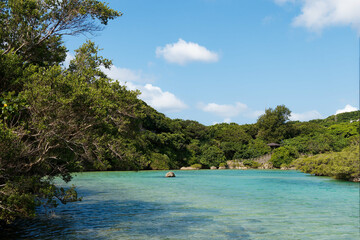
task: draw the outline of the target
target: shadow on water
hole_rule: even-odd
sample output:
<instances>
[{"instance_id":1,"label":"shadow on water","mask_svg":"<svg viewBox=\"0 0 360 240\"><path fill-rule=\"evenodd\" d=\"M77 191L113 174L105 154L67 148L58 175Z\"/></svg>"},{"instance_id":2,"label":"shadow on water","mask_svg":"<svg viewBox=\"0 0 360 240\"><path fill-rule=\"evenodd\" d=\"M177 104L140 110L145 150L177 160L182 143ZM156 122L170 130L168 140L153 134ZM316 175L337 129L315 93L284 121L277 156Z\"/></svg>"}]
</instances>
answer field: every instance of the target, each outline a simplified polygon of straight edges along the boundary
<instances>
[{"instance_id":1,"label":"shadow on water","mask_svg":"<svg viewBox=\"0 0 360 240\"><path fill-rule=\"evenodd\" d=\"M105 239L149 239L153 238L160 239L191 239L193 234L203 239L219 239L219 235L223 239L250 239L249 235L242 226L235 225L235 228L229 231L221 229L215 233L209 231L209 225L217 226L221 223L216 223L212 216L216 215L218 211L211 209L207 209L189 208L186 204L175 202L167 204L142 201L123 201L105 200L92 203L78 203L62 206L57 209L54 216L50 217L40 216L33 219L19 221L6 229L0 229L0 239Z\"/></svg>"}]
</instances>

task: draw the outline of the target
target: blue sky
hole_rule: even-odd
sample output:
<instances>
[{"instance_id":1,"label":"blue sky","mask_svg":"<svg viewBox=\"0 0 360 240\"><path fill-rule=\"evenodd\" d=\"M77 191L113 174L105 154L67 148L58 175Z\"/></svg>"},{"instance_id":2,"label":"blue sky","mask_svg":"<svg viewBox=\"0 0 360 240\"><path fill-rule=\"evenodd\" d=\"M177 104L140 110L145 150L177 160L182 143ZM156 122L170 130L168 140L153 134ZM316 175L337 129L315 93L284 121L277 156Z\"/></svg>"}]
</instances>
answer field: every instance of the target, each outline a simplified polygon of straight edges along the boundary
<instances>
[{"instance_id":1,"label":"blue sky","mask_svg":"<svg viewBox=\"0 0 360 240\"><path fill-rule=\"evenodd\" d=\"M337 112L354 110L359 108L359 62L360 0L354 0L150 0L110 0L109 6L124 13L122 17L110 22L103 31L94 36L65 37L65 44L69 50L68 61L79 46L88 38L103 48L102 55L113 60L113 68L105 73L127 85L129 89L140 89L142 93L139 97L161 112L172 118L191 119L207 125L223 122L254 123L267 107L274 108L282 103L292 111L292 119L304 121L319 118L324 118Z\"/></svg>"}]
</instances>

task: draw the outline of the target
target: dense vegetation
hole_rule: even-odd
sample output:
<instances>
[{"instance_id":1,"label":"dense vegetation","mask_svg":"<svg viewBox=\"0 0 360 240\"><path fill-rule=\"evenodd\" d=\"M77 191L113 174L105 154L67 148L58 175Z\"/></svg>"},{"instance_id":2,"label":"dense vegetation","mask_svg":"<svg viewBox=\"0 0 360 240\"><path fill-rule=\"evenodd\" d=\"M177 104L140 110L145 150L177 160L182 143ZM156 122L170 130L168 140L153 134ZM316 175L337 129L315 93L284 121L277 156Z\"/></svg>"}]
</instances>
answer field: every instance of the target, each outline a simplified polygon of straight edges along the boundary
<instances>
[{"instance_id":1,"label":"dense vegetation","mask_svg":"<svg viewBox=\"0 0 360 240\"><path fill-rule=\"evenodd\" d=\"M282 147L275 150L271 160L274 166L288 165L300 155L310 155L332 152L329 156L349 147L358 145L359 133L359 122L349 122L359 119L359 112L339 114L336 118L332 116L326 119L307 122L298 122L288 121L291 111L283 105L267 109L255 124L238 125L234 123L205 126L195 121L168 118L137 98L139 91L130 91L105 75L99 67L110 67L112 62L99 55L99 50L93 42L86 42L76 51L76 55L67 68L62 65L67 51L62 42L62 36L90 33L101 29L99 25L106 25L109 20L119 17L121 13L108 8L106 4L93 0L47 0L43 1L31 0L1 0L0 25L0 165L0 224L12 221L18 217L34 217L36 206L54 207L58 204L79 200L74 188L67 189L57 188L53 183L54 177L60 177L67 182L71 180L71 172L80 171L99 170L177 169L183 166L192 166L207 168L214 166L224 166L227 160L240 159L245 166L256 167L260 165L252 160L273 151L267 144L271 142L281 143ZM316 174L321 174L314 167L306 168L311 158L305 158L304 162L297 163L304 171ZM341 167L341 153L334 158ZM354 177L357 173L353 171L348 176ZM350 163L345 166L353 168L354 164ZM333 167L339 172L340 167ZM333 176L342 177L341 173Z\"/></svg>"},{"instance_id":2,"label":"dense vegetation","mask_svg":"<svg viewBox=\"0 0 360 240\"><path fill-rule=\"evenodd\" d=\"M359 171L360 167L359 162L359 145L354 145L344 149L340 152L333 152L320 154L313 156L297 159L294 163L297 167L297 168L306 173L313 174L317 176L330 176L338 179L353 180L359 181Z\"/></svg>"}]
</instances>

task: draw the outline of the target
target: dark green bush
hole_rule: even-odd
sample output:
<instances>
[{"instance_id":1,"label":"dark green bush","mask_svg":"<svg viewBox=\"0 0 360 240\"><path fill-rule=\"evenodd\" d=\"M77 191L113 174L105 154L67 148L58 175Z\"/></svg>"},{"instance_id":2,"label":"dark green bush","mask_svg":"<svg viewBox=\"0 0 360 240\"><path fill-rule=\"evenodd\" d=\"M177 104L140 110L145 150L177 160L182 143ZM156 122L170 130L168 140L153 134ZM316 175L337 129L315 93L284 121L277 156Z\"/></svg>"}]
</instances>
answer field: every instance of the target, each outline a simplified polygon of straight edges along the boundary
<instances>
[{"instance_id":1,"label":"dark green bush","mask_svg":"<svg viewBox=\"0 0 360 240\"><path fill-rule=\"evenodd\" d=\"M253 160L248 159L243 161L244 166L251 168L257 168L261 165L259 163Z\"/></svg>"},{"instance_id":2,"label":"dark green bush","mask_svg":"<svg viewBox=\"0 0 360 240\"><path fill-rule=\"evenodd\" d=\"M208 147L209 146L204 146L202 155L201 155L200 159L200 163L208 167L213 166L218 166L218 165L226 160L225 156L222 150L216 146L212 146Z\"/></svg>"},{"instance_id":3,"label":"dark green bush","mask_svg":"<svg viewBox=\"0 0 360 240\"><path fill-rule=\"evenodd\" d=\"M151 156L151 163L150 165L151 169L156 170L169 170L170 168L170 161L169 157L165 154L156 153L152 153Z\"/></svg>"},{"instance_id":4,"label":"dark green bush","mask_svg":"<svg viewBox=\"0 0 360 240\"><path fill-rule=\"evenodd\" d=\"M274 150L274 152L271 157L270 161L273 165L274 167L279 168L283 164L289 164L295 159L299 157L299 154L296 148L294 147L288 146L284 146L286 147L280 147Z\"/></svg>"}]
</instances>

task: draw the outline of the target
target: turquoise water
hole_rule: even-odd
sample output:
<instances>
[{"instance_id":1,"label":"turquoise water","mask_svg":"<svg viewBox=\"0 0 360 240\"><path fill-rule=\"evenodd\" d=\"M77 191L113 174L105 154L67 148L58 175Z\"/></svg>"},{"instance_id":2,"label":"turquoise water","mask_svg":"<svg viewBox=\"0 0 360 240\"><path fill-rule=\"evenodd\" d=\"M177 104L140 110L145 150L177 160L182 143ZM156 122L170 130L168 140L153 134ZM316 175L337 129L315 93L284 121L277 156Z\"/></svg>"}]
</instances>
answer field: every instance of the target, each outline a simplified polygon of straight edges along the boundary
<instances>
[{"instance_id":1,"label":"turquoise water","mask_svg":"<svg viewBox=\"0 0 360 240\"><path fill-rule=\"evenodd\" d=\"M59 206L51 218L40 217L31 221L21 222L6 237L22 239L267 239L359 239L359 184L334 180L324 177L315 177L295 171L253 170L201 170L199 171L174 171L177 178L164 178L166 171L120 172L94 172L77 174L71 182L77 185L79 194L83 197L83 201Z\"/></svg>"}]
</instances>

